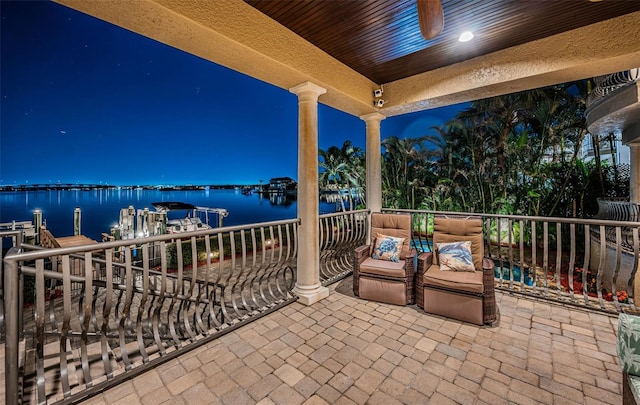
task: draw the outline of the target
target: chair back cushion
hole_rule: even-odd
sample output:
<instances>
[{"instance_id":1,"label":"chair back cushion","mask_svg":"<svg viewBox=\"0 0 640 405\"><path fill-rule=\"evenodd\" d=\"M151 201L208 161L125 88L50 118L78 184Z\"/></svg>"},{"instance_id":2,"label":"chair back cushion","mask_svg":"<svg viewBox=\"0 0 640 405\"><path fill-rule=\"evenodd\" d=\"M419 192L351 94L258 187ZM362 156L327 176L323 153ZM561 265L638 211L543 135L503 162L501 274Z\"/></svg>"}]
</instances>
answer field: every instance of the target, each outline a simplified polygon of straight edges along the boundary
<instances>
[{"instance_id":1,"label":"chair back cushion","mask_svg":"<svg viewBox=\"0 0 640 405\"><path fill-rule=\"evenodd\" d=\"M371 214L371 239L370 243L373 249L375 245L375 240L378 234L395 237L404 238L404 240L399 258L401 260L405 258L410 252L411 238L411 215L408 213L393 214L387 213L379 213L375 212Z\"/></svg>"},{"instance_id":2,"label":"chair back cushion","mask_svg":"<svg viewBox=\"0 0 640 405\"><path fill-rule=\"evenodd\" d=\"M434 224L433 243L435 247L437 243L449 242L471 241L471 251L474 266L477 272L482 270L482 261L484 254L484 245L482 223L482 219L478 217L454 218L443 216L436 216L434 219ZM439 264L438 259L438 252L435 252L434 259L434 264Z\"/></svg>"}]
</instances>

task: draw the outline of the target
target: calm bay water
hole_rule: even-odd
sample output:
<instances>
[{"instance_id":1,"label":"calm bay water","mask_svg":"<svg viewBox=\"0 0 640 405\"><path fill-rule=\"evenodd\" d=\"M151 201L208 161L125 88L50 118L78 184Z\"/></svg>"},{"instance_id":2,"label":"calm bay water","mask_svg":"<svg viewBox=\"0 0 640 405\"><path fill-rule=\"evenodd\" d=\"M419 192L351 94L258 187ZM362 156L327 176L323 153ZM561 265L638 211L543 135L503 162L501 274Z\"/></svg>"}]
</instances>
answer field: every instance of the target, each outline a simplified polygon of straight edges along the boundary
<instances>
[{"instance_id":1,"label":"calm bay water","mask_svg":"<svg viewBox=\"0 0 640 405\"><path fill-rule=\"evenodd\" d=\"M82 210L81 225L81 233L100 242L102 232L108 233L111 227L118 221L120 209L126 208L130 205L137 209L148 208L153 211L152 202L164 202L175 201L189 203L199 206L228 209L229 214L224 220L224 226L238 225L295 218L297 213L297 201L262 197L256 193L245 195L238 190L161 191L157 190L112 190L64 190L13 192L0 192L0 223L33 220L33 210L41 209L48 229L56 236L66 236L73 235L73 214L76 207ZM320 213L335 212L335 205L320 201Z\"/></svg>"}]
</instances>

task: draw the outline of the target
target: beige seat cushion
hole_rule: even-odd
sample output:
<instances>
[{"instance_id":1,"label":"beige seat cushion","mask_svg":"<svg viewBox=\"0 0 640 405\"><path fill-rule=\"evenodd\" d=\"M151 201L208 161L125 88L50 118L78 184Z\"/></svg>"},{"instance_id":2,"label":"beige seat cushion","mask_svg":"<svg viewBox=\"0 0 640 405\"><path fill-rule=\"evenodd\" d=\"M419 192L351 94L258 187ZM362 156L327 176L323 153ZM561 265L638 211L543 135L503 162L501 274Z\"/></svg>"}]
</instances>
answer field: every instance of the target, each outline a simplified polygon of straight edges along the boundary
<instances>
[{"instance_id":1,"label":"beige seat cushion","mask_svg":"<svg viewBox=\"0 0 640 405\"><path fill-rule=\"evenodd\" d=\"M367 274L384 276L389 277L403 278L407 276L404 268L405 264L405 260L401 260L400 262L394 262L383 260L378 260L368 257L363 262L360 266L359 274Z\"/></svg>"},{"instance_id":2,"label":"beige seat cushion","mask_svg":"<svg viewBox=\"0 0 640 405\"><path fill-rule=\"evenodd\" d=\"M424 275L424 286L430 286L444 288L473 293L483 293L483 271L468 272L441 271L438 265L431 265Z\"/></svg>"}]
</instances>

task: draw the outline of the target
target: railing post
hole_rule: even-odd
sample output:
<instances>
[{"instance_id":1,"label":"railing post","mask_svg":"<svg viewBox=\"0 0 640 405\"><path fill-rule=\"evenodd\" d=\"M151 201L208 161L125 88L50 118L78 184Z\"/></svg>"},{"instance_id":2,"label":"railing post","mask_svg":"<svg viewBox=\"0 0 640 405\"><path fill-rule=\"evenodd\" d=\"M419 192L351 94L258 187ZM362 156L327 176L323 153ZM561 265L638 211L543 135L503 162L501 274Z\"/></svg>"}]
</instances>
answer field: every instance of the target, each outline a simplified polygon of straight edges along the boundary
<instances>
[{"instance_id":1,"label":"railing post","mask_svg":"<svg viewBox=\"0 0 640 405\"><path fill-rule=\"evenodd\" d=\"M21 303L19 302L20 292L20 277L17 260L12 257L20 253L20 249L16 247L12 247L5 258L4 287L4 309L8 312L8 316L5 316L5 404L18 404L19 382L19 349L21 314Z\"/></svg>"}]
</instances>

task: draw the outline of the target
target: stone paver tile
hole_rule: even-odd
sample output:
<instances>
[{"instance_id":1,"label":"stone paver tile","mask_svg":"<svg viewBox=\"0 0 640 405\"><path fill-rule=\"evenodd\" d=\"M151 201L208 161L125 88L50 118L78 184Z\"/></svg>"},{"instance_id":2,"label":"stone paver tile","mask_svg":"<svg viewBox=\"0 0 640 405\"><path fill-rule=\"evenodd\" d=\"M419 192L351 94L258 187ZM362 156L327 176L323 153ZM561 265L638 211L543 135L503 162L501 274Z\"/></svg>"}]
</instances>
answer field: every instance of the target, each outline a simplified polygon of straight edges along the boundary
<instances>
[{"instance_id":1,"label":"stone paver tile","mask_svg":"<svg viewBox=\"0 0 640 405\"><path fill-rule=\"evenodd\" d=\"M487 404L496 405L507 405L508 403L506 399L502 396L496 395L495 393L482 389L481 388L477 394L477 400Z\"/></svg>"},{"instance_id":2,"label":"stone paver tile","mask_svg":"<svg viewBox=\"0 0 640 405\"><path fill-rule=\"evenodd\" d=\"M438 392L434 393L436 394L433 394L427 403L431 404L446 405L458 405L459 403L450 398L445 396Z\"/></svg>"},{"instance_id":3,"label":"stone paver tile","mask_svg":"<svg viewBox=\"0 0 640 405\"><path fill-rule=\"evenodd\" d=\"M317 395L313 395L313 396L307 399L303 404L304 405L330 405L328 402L321 397Z\"/></svg>"},{"instance_id":4,"label":"stone paver tile","mask_svg":"<svg viewBox=\"0 0 640 405\"><path fill-rule=\"evenodd\" d=\"M314 380L310 376L306 376L294 386L295 390L300 393L303 397L308 398L312 396L321 386L321 385Z\"/></svg>"},{"instance_id":5,"label":"stone paver tile","mask_svg":"<svg viewBox=\"0 0 640 405\"><path fill-rule=\"evenodd\" d=\"M617 382L606 378L596 378L596 383L597 387L605 389L612 392L616 394L620 394L622 391L621 385Z\"/></svg>"},{"instance_id":6,"label":"stone paver tile","mask_svg":"<svg viewBox=\"0 0 640 405\"><path fill-rule=\"evenodd\" d=\"M355 363L365 368L371 368L372 364L373 364L373 360L372 360L367 357L360 355L361 356L357 356L354 360L354 364Z\"/></svg>"},{"instance_id":7,"label":"stone paver tile","mask_svg":"<svg viewBox=\"0 0 640 405\"><path fill-rule=\"evenodd\" d=\"M205 377L204 383L210 388L214 390L217 396L221 396L226 393L239 387L237 383L230 378L227 374L222 371L206 378Z\"/></svg>"},{"instance_id":8,"label":"stone paver tile","mask_svg":"<svg viewBox=\"0 0 640 405\"><path fill-rule=\"evenodd\" d=\"M547 404L552 403L553 396L550 392L546 391L542 388L527 383L516 379L514 379L510 386L510 390L533 400Z\"/></svg>"},{"instance_id":9,"label":"stone paver tile","mask_svg":"<svg viewBox=\"0 0 640 405\"><path fill-rule=\"evenodd\" d=\"M539 381L539 377L535 374L525 370L523 368L515 367L509 364L503 363L500 370L502 373L514 379L522 381L530 385L534 386L538 386Z\"/></svg>"},{"instance_id":10,"label":"stone paver tile","mask_svg":"<svg viewBox=\"0 0 640 405\"><path fill-rule=\"evenodd\" d=\"M429 353L433 352L436 348L438 344L439 343L435 340L426 337L422 337L415 345L415 348L423 351Z\"/></svg>"},{"instance_id":11,"label":"stone paver tile","mask_svg":"<svg viewBox=\"0 0 640 405\"><path fill-rule=\"evenodd\" d=\"M285 359L286 362L296 368L308 361L308 357L298 352L296 352L291 355Z\"/></svg>"},{"instance_id":12,"label":"stone paver tile","mask_svg":"<svg viewBox=\"0 0 640 405\"><path fill-rule=\"evenodd\" d=\"M261 379L260 375L254 371L245 367L234 371L230 375L231 378L242 387L246 388L252 385Z\"/></svg>"},{"instance_id":13,"label":"stone paver tile","mask_svg":"<svg viewBox=\"0 0 640 405\"><path fill-rule=\"evenodd\" d=\"M254 402L246 391L242 388L238 387L220 396L221 402L226 405L249 404Z\"/></svg>"},{"instance_id":14,"label":"stone paver tile","mask_svg":"<svg viewBox=\"0 0 640 405\"><path fill-rule=\"evenodd\" d=\"M372 368L378 371L384 375L387 376L392 372L395 367L395 365L394 365L385 359L383 358L379 358L381 359L376 360L372 366Z\"/></svg>"},{"instance_id":15,"label":"stone paver tile","mask_svg":"<svg viewBox=\"0 0 640 405\"><path fill-rule=\"evenodd\" d=\"M333 404L340 398L342 394L337 390L330 385L329 384L325 384L317 390L316 394L331 404Z\"/></svg>"},{"instance_id":16,"label":"stone paver tile","mask_svg":"<svg viewBox=\"0 0 640 405\"><path fill-rule=\"evenodd\" d=\"M328 383L339 392L343 393L355 382L352 378L341 373L338 373L330 379Z\"/></svg>"},{"instance_id":17,"label":"stone paver tile","mask_svg":"<svg viewBox=\"0 0 640 405\"><path fill-rule=\"evenodd\" d=\"M135 393L135 389L133 384L130 380L117 386L116 386L104 393L104 397L107 402L110 403L114 402Z\"/></svg>"},{"instance_id":18,"label":"stone paver tile","mask_svg":"<svg viewBox=\"0 0 640 405\"><path fill-rule=\"evenodd\" d=\"M355 386L351 386L345 393L344 395L355 403L361 405L366 404L370 396L370 395L366 393L359 388Z\"/></svg>"},{"instance_id":19,"label":"stone paver tile","mask_svg":"<svg viewBox=\"0 0 640 405\"><path fill-rule=\"evenodd\" d=\"M142 374L133 380L132 382L138 395L141 397L162 387L165 385L156 370L151 370L147 372Z\"/></svg>"},{"instance_id":20,"label":"stone paver tile","mask_svg":"<svg viewBox=\"0 0 640 405\"><path fill-rule=\"evenodd\" d=\"M139 405L143 404L140 401L139 397L134 393L132 393L127 396L120 399L110 403L113 405Z\"/></svg>"},{"instance_id":21,"label":"stone paver tile","mask_svg":"<svg viewBox=\"0 0 640 405\"><path fill-rule=\"evenodd\" d=\"M344 365L345 365L352 361L356 357L358 356L360 352L354 348L350 346L345 346L338 350L332 357L332 359Z\"/></svg>"},{"instance_id":22,"label":"stone paver tile","mask_svg":"<svg viewBox=\"0 0 640 405\"><path fill-rule=\"evenodd\" d=\"M433 362L430 360L425 363L426 365L426 369L431 373L440 377L440 378L450 382L454 380L457 374L456 370L454 370L444 365Z\"/></svg>"},{"instance_id":23,"label":"stone paver tile","mask_svg":"<svg viewBox=\"0 0 640 405\"><path fill-rule=\"evenodd\" d=\"M365 372L365 368L361 366L354 362L352 362L348 364L341 370L341 373L343 373L348 376L352 378L354 381L361 377L364 372Z\"/></svg>"},{"instance_id":24,"label":"stone paver tile","mask_svg":"<svg viewBox=\"0 0 640 405\"><path fill-rule=\"evenodd\" d=\"M594 398L600 400L604 404L612 404L610 405L619 404L622 402L622 396L611 392L607 390L592 386L588 386L584 385L584 396Z\"/></svg>"},{"instance_id":25,"label":"stone paver tile","mask_svg":"<svg viewBox=\"0 0 640 405\"><path fill-rule=\"evenodd\" d=\"M301 404L307 399L304 397L293 388L285 385L281 385L278 387L269 394L269 398L271 398L276 404L281 405L296 405Z\"/></svg>"},{"instance_id":26,"label":"stone paver tile","mask_svg":"<svg viewBox=\"0 0 640 405\"><path fill-rule=\"evenodd\" d=\"M248 388L247 387L247 392L254 400L258 401L266 397L275 389L283 383L279 378L272 374L269 374Z\"/></svg>"},{"instance_id":27,"label":"stone paver tile","mask_svg":"<svg viewBox=\"0 0 640 405\"><path fill-rule=\"evenodd\" d=\"M187 389L193 386L202 381L206 378L205 374L199 370L195 370L167 384L167 388L173 396L181 393Z\"/></svg>"},{"instance_id":28,"label":"stone paver tile","mask_svg":"<svg viewBox=\"0 0 640 405\"><path fill-rule=\"evenodd\" d=\"M181 360L180 362L187 372L192 371L195 369L199 368L202 364L198 357L189 357L191 358L183 359L179 359Z\"/></svg>"},{"instance_id":29,"label":"stone paver tile","mask_svg":"<svg viewBox=\"0 0 640 405\"><path fill-rule=\"evenodd\" d=\"M173 396L165 386L159 388L154 390L143 396L141 398L142 403L147 404L159 404L164 402L174 397Z\"/></svg>"},{"instance_id":30,"label":"stone paver tile","mask_svg":"<svg viewBox=\"0 0 640 405\"><path fill-rule=\"evenodd\" d=\"M297 384L301 380L305 377L304 374L289 364L285 364L279 368L274 371L274 374L291 387Z\"/></svg>"},{"instance_id":31,"label":"stone paver tile","mask_svg":"<svg viewBox=\"0 0 640 405\"><path fill-rule=\"evenodd\" d=\"M217 398L204 383L199 383L194 386L186 390L181 395L187 404L192 405L207 405L214 404L219 401Z\"/></svg>"},{"instance_id":32,"label":"stone paver tile","mask_svg":"<svg viewBox=\"0 0 640 405\"><path fill-rule=\"evenodd\" d=\"M387 350L387 348L379 344L375 343L371 343L367 348L362 354L371 360L374 361L378 360Z\"/></svg>"},{"instance_id":33,"label":"stone paver tile","mask_svg":"<svg viewBox=\"0 0 640 405\"><path fill-rule=\"evenodd\" d=\"M315 361L321 364L325 363L327 360L331 359L337 350L327 345L320 347L308 356Z\"/></svg>"},{"instance_id":34,"label":"stone paver tile","mask_svg":"<svg viewBox=\"0 0 640 405\"><path fill-rule=\"evenodd\" d=\"M410 382L406 381L398 381L392 378L387 378L380 384L379 389L382 391L395 398L401 398L402 394L406 389Z\"/></svg>"},{"instance_id":35,"label":"stone paver tile","mask_svg":"<svg viewBox=\"0 0 640 405\"><path fill-rule=\"evenodd\" d=\"M335 405L357 405L356 402L355 402L348 397L346 396L342 396L336 400L334 404Z\"/></svg>"},{"instance_id":36,"label":"stone paver tile","mask_svg":"<svg viewBox=\"0 0 640 405\"><path fill-rule=\"evenodd\" d=\"M298 370L304 374L307 375L313 372L314 370L320 366L316 361L309 359L298 367Z\"/></svg>"},{"instance_id":37,"label":"stone paver tile","mask_svg":"<svg viewBox=\"0 0 640 405\"><path fill-rule=\"evenodd\" d=\"M475 393L462 388L456 385L445 380L441 380L436 388L436 392L444 396L453 400L457 403L463 404L472 403L475 399Z\"/></svg>"},{"instance_id":38,"label":"stone paver tile","mask_svg":"<svg viewBox=\"0 0 640 405\"><path fill-rule=\"evenodd\" d=\"M319 366L319 367L312 371L310 375L313 379L321 385L323 385L327 382L332 378L334 374L323 366Z\"/></svg>"},{"instance_id":39,"label":"stone paver tile","mask_svg":"<svg viewBox=\"0 0 640 405\"><path fill-rule=\"evenodd\" d=\"M366 393L371 394L377 389L385 378L385 376L380 373L376 371L371 369L367 369L360 378L356 380L355 385Z\"/></svg>"},{"instance_id":40,"label":"stone paver tile","mask_svg":"<svg viewBox=\"0 0 640 405\"><path fill-rule=\"evenodd\" d=\"M164 383L167 384L176 379L183 376L188 373L181 364L175 364L174 364L167 368L159 368L158 371L159 375Z\"/></svg>"}]
</instances>

